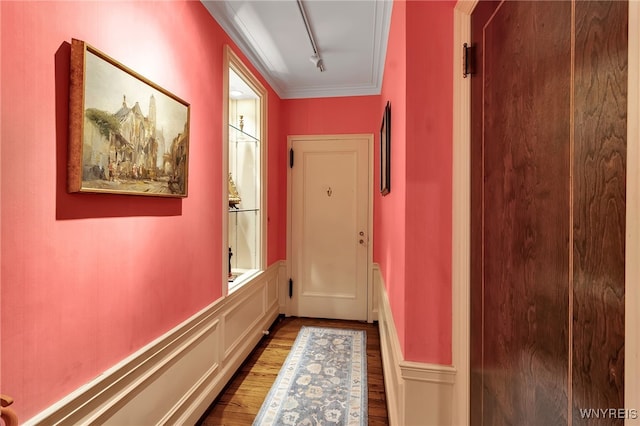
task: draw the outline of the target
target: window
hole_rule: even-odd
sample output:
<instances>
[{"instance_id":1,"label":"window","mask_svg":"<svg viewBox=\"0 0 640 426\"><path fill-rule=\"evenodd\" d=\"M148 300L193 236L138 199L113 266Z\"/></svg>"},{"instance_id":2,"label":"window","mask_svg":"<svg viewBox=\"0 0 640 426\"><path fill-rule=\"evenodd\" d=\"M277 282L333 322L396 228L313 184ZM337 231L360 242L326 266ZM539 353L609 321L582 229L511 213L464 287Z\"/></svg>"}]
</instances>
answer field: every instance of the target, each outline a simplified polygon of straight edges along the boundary
<instances>
[{"instance_id":1,"label":"window","mask_svg":"<svg viewBox=\"0 0 640 426\"><path fill-rule=\"evenodd\" d=\"M243 64L230 48L225 47L225 62L227 66L225 72L224 95L228 102L223 114L223 119L227 126L223 152L224 190L225 198L223 202L224 206L223 235L227 237L224 242L223 253L225 277L228 283L228 292L232 291L240 286L253 276L265 269L266 241L266 169L265 165L266 107L267 91Z\"/></svg>"}]
</instances>

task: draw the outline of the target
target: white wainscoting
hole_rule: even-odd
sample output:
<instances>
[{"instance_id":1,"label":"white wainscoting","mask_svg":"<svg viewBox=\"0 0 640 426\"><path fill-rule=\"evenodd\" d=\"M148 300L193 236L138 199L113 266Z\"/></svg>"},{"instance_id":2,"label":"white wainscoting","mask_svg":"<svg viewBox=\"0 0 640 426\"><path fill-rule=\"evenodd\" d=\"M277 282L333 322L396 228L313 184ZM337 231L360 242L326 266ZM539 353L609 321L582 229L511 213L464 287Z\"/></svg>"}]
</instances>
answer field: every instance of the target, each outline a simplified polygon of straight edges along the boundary
<instances>
[{"instance_id":1,"label":"white wainscoting","mask_svg":"<svg viewBox=\"0 0 640 426\"><path fill-rule=\"evenodd\" d=\"M77 424L136 425L183 425L194 424L206 410L250 353L279 314L281 273L286 270L285 262L277 262L225 298L217 301L80 388L25 423L25 425L73 425Z\"/></svg>"},{"instance_id":2,"label":"white wainscoting","mask_svg":"<svg viewBox=\"0 0 640 426\"><path fill-rule=\"evenodd\" d=\"M378 266L373 268L376 286L378 307L377 313L379 324L380 338L389 422L391 426L420 426L435 425L439 426L452 425L453 407L453 388L456 377L456 369L450 366L413 362L404 360L388 299L385 285Z\"/></svg>"}]
</instances>

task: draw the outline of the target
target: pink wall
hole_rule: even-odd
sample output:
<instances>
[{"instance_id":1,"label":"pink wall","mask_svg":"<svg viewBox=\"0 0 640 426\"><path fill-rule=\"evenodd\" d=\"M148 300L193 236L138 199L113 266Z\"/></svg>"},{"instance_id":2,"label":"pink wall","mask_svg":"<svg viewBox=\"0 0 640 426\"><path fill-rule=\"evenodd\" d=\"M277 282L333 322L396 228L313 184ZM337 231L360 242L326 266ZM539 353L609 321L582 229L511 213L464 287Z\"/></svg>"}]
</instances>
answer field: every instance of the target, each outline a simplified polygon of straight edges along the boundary
<instances>
[{"instance_id":1,"label":"pink wall","mask_svg":"<svg viewBox=\"0 0 640 426\"><path fill-rule=\"evenodd\" d=\"M286 239L287 225L286 221L287 193L286 187L287 165L287 148L284 107L284 102L269 88L268 101L268 169L267 232L267 264L270 265L277 261L286 259ZM253 70L254 76L259 76L258 71ZM265 87L269 87L265 81L261 81ZM244 63L249 64L245 59Z\"/></svg>"},{"instance_id":2,"label":"pink wall","mask_svg":"<svg viewBox=\"0 0 640 426\"><path fill-rule=\"evenodd\" d=\"M405 301L406 287L406 240L407 236L406 215L406 169L407 139L406 135L407 97L407 63L406 2L395 1L393 7L390 31L388 39L380 108L384 108L387 101L391 102L391 168L390 193L382 198L378 190L374 199L374 259L380 266L401 346L404 352L406 337Z\"/></svg>"},{"instance_id":3,"label":"pink wall","mask_svg":"<svg viewBox=\"0 0 640 426\"><path fill-rule=\"evenodd\" d=\"M189 317L221 296L221 184L215 184L221 179L222 97L222 51L229 39L199 2L185 1L159 2L0 2L2 54L1 203L1 339L0 390L16 398L15 409L24 421ZM182 200L110 195L71 194L65 192L69 42L73 38L82 39L191 103L189 197ZM269 159L275 166L270 169L268 211L268 262L284 258L286 191L280 191L286 146L278 97L270 90Z\"/></svg>"},{"instance_id":4,"label":"pink wall","mask_svg":"<svg viewBox=\"0 0 640 426\"><path fill-rule=\"evenodd\" d=\"M406 255L405 314L406 328L405 359L442 364L451 364L451 290L452 183L453 71L453 9L456 1L407 2L407 137L406 197L407 201L406 220Z\"/></svg>"},{"instance_id":5,"label":"pink wall","mask_svg":"<svg viewBox=\"0 0 640 426\"><path fill-rule=\"evenodd\" d=\"M317 98L305 99L291 99L283 100L283 109L286 120L286 134L291 135L372 133L378 137L382 113L379 106L380 102L380 96L355 96L353 97Z\"/></svg>"},{"instance_id":6,"label":"pink wall","mask_svg":"<svg viewBox=\"0 0 640 426\"><path fill-rule=\"evenodd\" d=\"M396 0L394 4L385 66L382 101L390 100L392 104L392 170L391 194L377 198L374 259L380 264L404 356L406 360L444 364L451 364L451 270L452 120L452 66L453 8L456 2L425 2Z\"/></svg>"}]
</instances>

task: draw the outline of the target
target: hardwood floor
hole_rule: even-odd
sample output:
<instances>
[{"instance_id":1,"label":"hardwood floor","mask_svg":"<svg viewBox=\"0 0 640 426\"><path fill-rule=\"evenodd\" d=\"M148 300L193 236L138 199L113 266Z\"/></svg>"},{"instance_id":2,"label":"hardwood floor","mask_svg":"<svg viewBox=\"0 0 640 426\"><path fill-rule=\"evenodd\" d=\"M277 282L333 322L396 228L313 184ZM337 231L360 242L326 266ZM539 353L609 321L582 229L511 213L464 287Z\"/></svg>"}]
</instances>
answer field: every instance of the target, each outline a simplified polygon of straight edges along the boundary
<instances>
[{"instance_id":1,"label":"hardwood floor","mask_svg":"<svg viewBox=\"0 0 640 426\"><path fill-rule=\"evenodd\" d=\"M270 334L261 340L258 345L226 387L199 421L199 426L242 426L251 425L279 372L302 326L324 326L366 330L367 346L368 424L379 426L388 424L379 335L377 325L363 322L289 317L280 317L271 328Z\"/></svg>"}]
</instances>

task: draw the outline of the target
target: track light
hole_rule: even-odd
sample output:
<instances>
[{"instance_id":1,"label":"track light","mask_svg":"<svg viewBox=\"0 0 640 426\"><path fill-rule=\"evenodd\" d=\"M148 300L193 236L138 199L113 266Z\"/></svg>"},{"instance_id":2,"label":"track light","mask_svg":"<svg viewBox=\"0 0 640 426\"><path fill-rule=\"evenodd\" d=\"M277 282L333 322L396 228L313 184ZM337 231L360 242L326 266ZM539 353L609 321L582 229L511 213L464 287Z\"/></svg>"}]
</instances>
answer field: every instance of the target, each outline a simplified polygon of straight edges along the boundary
<instances>
[{"instance_id":1,"label":"track light","mask_svg":"<svg viewBox=\"0 0 640 426\"><path fill-rule=\"evenodd\" d=\"M321 58L314 54L309 58L312 63L318 68L319 68L322 73L324 70L324 66L322 58Z\"/></svg>"},{"instance_id":2,"label":"track light","mask_svg":"<svg viewBox=\"0 0 640 426\"><path fill-rule=\"evenodd\" d=\"M326 71L325 70L323 61L319 54L319 53L306 13L303 5L301 0L296 0L309 38L314 54L310 57L310 61L322 72Z\"/></svg>"}]
</instances>

